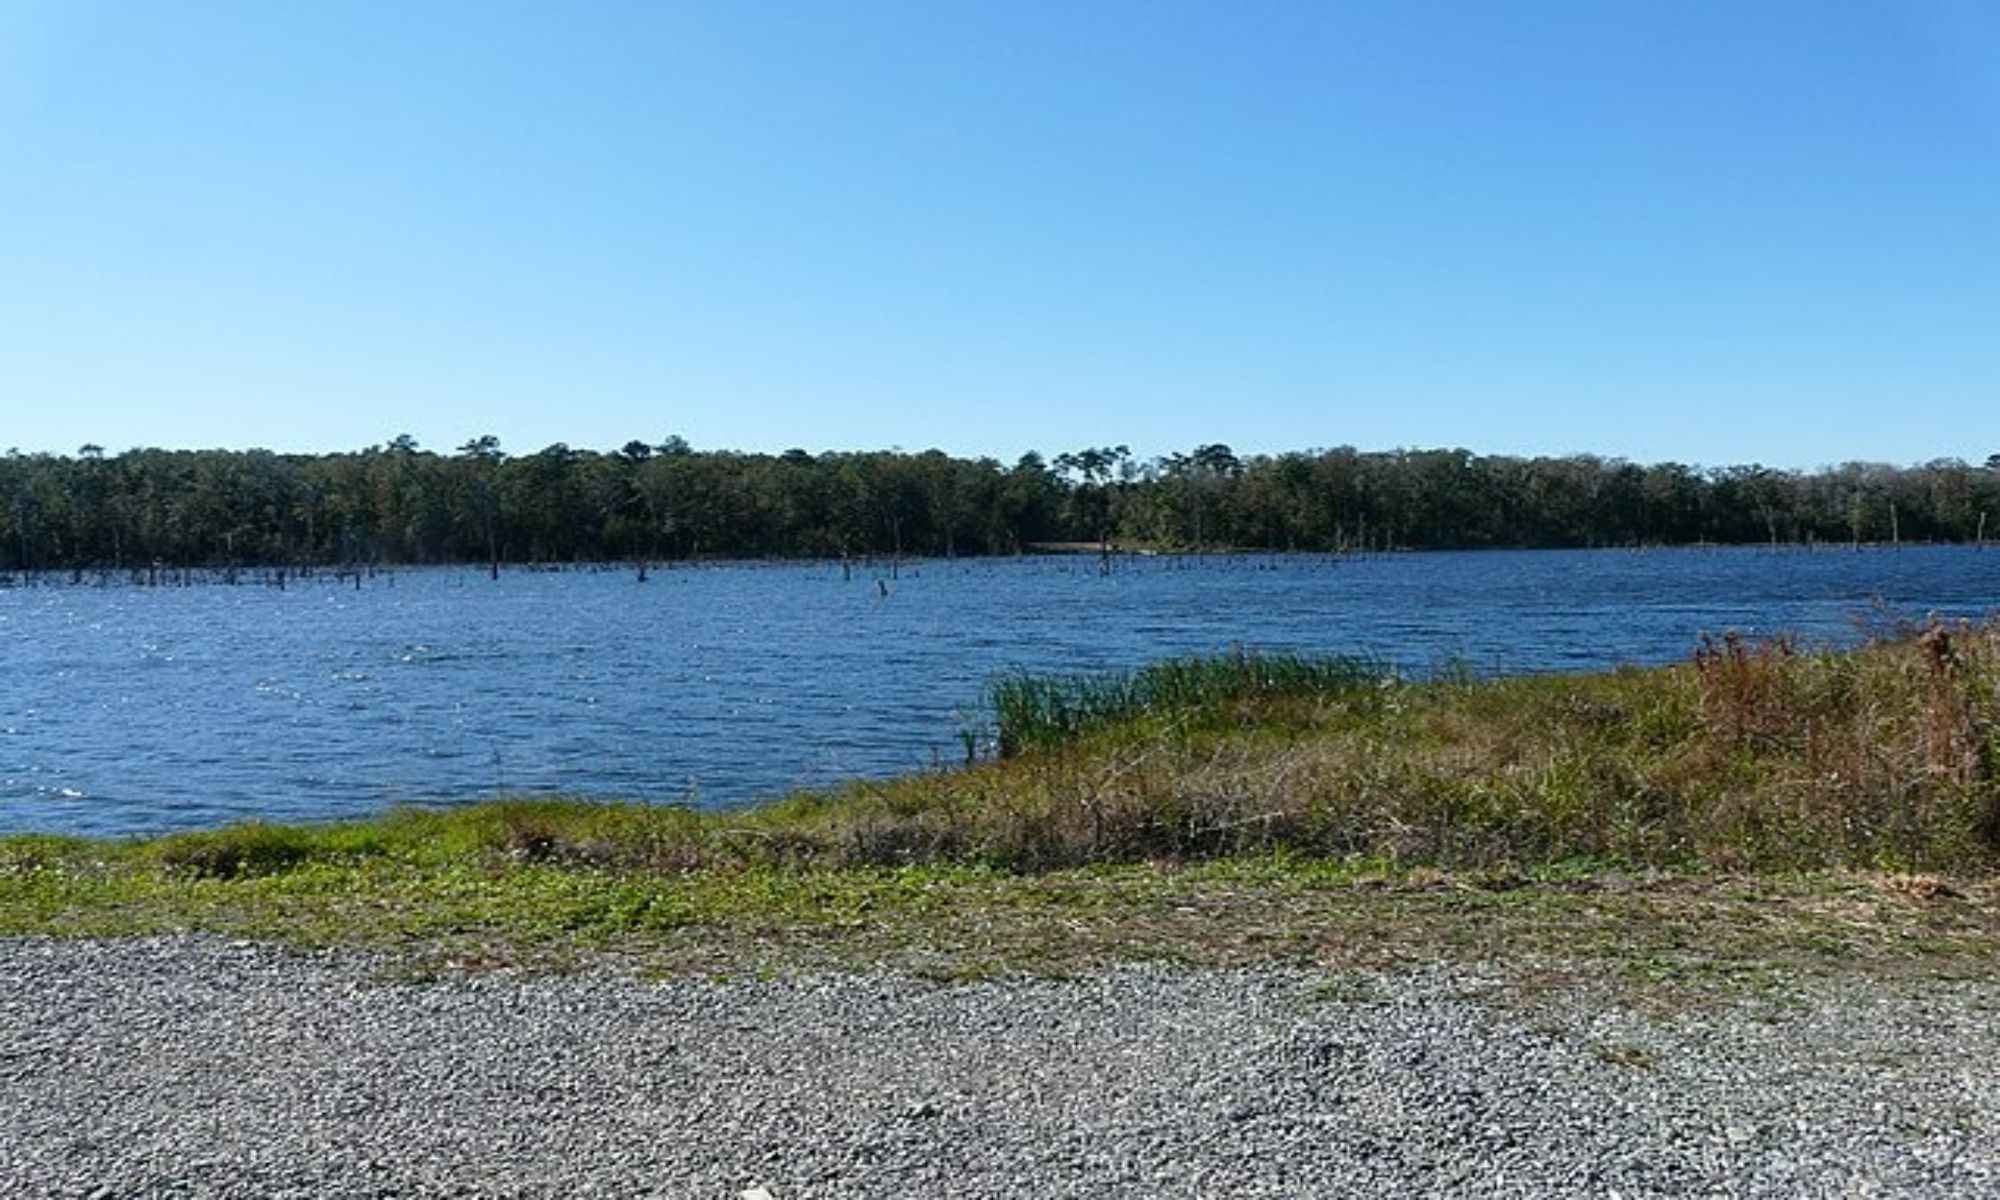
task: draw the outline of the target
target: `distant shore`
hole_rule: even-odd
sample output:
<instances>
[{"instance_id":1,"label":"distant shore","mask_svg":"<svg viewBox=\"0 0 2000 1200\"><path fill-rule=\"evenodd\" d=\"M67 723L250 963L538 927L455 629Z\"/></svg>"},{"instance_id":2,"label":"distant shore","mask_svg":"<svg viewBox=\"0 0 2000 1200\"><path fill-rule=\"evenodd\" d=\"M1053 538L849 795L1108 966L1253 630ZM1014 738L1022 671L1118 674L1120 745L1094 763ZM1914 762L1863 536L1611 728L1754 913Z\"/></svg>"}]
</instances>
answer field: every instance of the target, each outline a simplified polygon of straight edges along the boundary
<instances>
[{"instance_id":1,"label":"distant shore","mask_svg":"<svg viewBox=\"0 0 2000 1200\"><path fill-rule=\"evenodd\" d=\"M0 589L69 585L174 587L208 585L361 587L378 583L391 584L399 574L427 571L479 572L498 578L502 574L630 574L642 579L661 572L726 567L818 567L871 578L932 565L1006 564L1032 558L1102 557L1109 560L1160 559L1205 562L1258 559L1299 558L1330 561L1410 555L1713 552L1792 554L1882 553L1939 548L1981 551L1991 548L1990 541L1705 542L1562 546L1417 547L1393 545L1368 549L1323 550L1237 546L1183 546L1166 543L1114 542L1108 549L1095 542L1037 542L1013 551L952 556L874 553L845 557L812 554L745 557L722 554L640 560L539 560L315 563L245 562L231 565L168 563L78 566L21 570L0 567Z\"/></svg>"},{"instance_id":2,"label":"distant shore","mask_svg":"<svg viewBox=\"0 0 2000 1200\"><path fill-rule=\"evenodd\" d=\"M1247 547L1364 554L1410 549L1563 548L1711 544L1981 543L2000 534L2000 454L1975 462L1945 457L1905 467L1854 461L1809 472L1750 465L1705 468L1672 462L1645 465L1587 454L1525 457L1454 448L1361 450L1348 446L1242 456L1221 442L1145 459L1123 444L1021 456L1014 462L898 450L759 453L696 449L679 437L600 450L560 444L514 454L485 434L441 454L405 436L350 452L281 455L258 451L79 448L75 455L10 454L0 459L0 511L0 572L45 571L346 568L393 565L692 561L707 558L890 559L1006 555L1027 546Z\"/></svg>"}]
</instances>

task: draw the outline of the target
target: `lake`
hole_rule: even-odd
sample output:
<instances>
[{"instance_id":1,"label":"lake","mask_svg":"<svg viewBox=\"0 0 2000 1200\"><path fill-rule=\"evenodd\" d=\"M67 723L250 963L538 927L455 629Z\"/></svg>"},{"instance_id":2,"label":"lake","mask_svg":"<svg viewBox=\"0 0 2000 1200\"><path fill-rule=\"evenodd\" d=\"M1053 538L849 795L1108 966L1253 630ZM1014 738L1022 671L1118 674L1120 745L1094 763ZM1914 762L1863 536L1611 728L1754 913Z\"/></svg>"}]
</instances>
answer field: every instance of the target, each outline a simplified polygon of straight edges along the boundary
<instances>
[{"instance_id":1,"label":"lake","mask_svg":"<svg viewBox=\"0 0 2000 1200\"><path fill-rule=\"evenodd\" d=\"M0 588L0 829L123 834L209 826L251 817L294 820L369 814L395 802L456 802L527 790L725 806L858 776L882 776L962 761L961 729L984 726L983 685L1005 669L1083 671L1240 646L1366 655L1415 673L1458 662L1482 673L1577 670L1684 658L1702 631L1791 632L1816 642L1853 643L1868 626L1937 613L1978 617L2000 604L2000 552L1946 546L1854 551L1741 549L1437 553L1335 559L1322 556L1122 559L1109 577L1088 556L904 563L892 581L886 565L744 564L658 569L642 584L628 571L504 572L496 583L476 569L401 570L354 587L309 580L288 586L41 586Z\"/></svg>"}]
</instances>

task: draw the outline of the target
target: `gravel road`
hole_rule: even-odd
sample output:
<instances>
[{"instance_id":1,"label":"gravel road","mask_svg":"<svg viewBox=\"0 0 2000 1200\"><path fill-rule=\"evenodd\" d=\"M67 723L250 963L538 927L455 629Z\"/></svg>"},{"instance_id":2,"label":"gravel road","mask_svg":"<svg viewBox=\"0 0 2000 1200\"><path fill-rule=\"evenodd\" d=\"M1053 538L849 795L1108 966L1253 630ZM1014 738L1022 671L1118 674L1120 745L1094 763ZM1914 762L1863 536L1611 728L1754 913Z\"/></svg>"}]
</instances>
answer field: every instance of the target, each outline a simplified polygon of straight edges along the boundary
<instances>
[{"instance_id":1,"label":"gravel road","mask_svg":"<svg viewBox=\"0 0 2000 1200\"><path fill-rule=\"evenodd\" d=\"M0 1191L9 1196L734 1196L760 1185L779 1200L827 1197L1298 1196L2000 1195L2000 983L1815 981L1782 998L1742 999L1659 1020L1579 1000L1534 1008L1501 1002L1500 977L1446 967L1376 979L1275 969L1228 972L1129 967L1073 980L941 985L881 976L771 982L646 982L609 974L393 984L363 955L306 955L206 938L114 942L0 941Z\"/></svg>"}]
</instances>

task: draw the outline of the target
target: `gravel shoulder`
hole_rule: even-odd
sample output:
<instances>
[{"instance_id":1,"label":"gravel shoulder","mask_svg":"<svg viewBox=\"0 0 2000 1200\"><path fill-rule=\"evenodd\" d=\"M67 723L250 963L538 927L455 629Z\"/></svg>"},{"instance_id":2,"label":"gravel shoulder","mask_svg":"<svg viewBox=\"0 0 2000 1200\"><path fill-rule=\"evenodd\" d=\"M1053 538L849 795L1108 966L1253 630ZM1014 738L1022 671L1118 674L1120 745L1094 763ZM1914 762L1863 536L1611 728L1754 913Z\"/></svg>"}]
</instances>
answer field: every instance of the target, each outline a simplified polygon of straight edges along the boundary
<instances>
[{"instance_id":1,"label":"gravel shoulder","mask_svg":"<svg viewBox=\"0 0 2000 1200\"><path fill-rule=\"evenodd\" d=\"M1370 972L1118 966L1066 978L937 983L882 972L732 981L644 979L606 967L541 977L499 972L400 983L386 958L353 951L302 952L207 936L119 940L0 939L0 1193L27 1196L733 1196L760 1184L780 1200L809 1197L1464 1195L1966 1196L2000 1194L2000 981L1824 976L1672 1010L1639 1012L1618 995L1573 982L1526 1000L1515 975L1457 965Z\"/></svg>"}]
</instances>

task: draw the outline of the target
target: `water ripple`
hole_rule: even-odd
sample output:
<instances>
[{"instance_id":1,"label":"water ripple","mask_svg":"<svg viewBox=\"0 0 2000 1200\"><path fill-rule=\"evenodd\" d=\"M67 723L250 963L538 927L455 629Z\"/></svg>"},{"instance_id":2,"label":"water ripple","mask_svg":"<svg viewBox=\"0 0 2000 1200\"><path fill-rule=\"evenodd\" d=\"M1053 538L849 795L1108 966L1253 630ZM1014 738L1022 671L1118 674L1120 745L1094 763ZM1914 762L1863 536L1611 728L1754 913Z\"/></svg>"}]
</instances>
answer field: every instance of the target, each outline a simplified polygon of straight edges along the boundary
<instances>
[{"instance_id":1,"label":"water ripple","mask_svg":"<svg viewBox=\"0 0 2000 1200\"><path fill-rule=\"evenodd\" d=\"M0 593L0 828L132 834L257 816L297 819L363 814L393 802L473 800L516 787L722 806L857 775L883 775L955 761L964 724L981 720L982 681L1003 669L1076 670L1135 665L1161 655L1245 647L1365 654L1419 673L1453 661L1483 672L1579 669L1681 658L1704 630L1785 630L1832 642L1932 610L1976 616L2000 601L2000 554L1917 547L1899 553L1595 552L1436 554L1330 562L1325 557L1137 561L1104 578L1092 563L1050 559L911 564L884 599L867 571L846 582L820 564L675 569L641 588L626 574L403 572L393 588L13 589Z\"/></svg>"}]
</instances>

